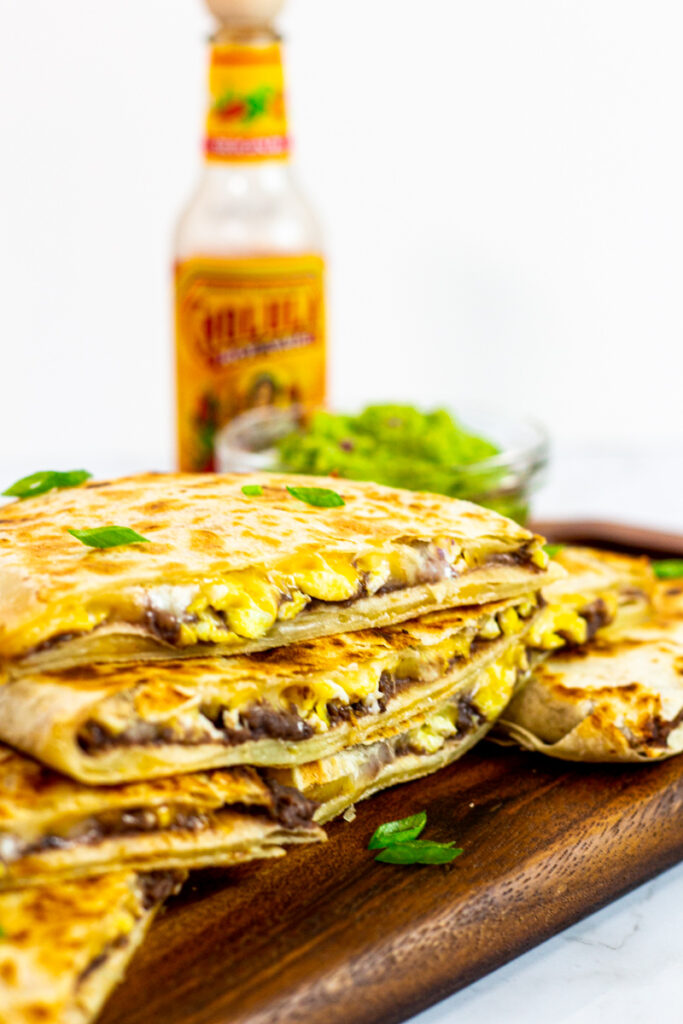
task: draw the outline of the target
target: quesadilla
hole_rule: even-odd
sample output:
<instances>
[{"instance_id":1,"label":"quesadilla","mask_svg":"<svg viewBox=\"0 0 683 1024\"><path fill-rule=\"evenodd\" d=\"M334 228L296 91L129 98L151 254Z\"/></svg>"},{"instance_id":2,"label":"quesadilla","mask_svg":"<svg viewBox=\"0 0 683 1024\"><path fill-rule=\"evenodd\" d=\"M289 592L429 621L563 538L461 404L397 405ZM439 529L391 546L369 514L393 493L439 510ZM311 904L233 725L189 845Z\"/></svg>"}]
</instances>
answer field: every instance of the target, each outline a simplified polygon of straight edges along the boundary
<instances>
[{"instance_id":1,"label":"quesadilla","mask_svg":"<svg viewBox=\"0 0 683 1024\"><path fill-rule=\"evenodd\" d=\"M88 1024L95 1019L111 991L120 980L131 957L141 943L155 913L162 901L180 886L183 876L176 872L141 874L119 872L105 876L0 894L0 1019L3 1024Z\"/></svg>"},{"instance_id":2,"label":"quesadilla","mask_svg":"<svg viewBox=\"0 0 683 1024\"><path fill-rule=\"evenodd\" d=\"M263 474L259 475L150 475L87 484L8 504L0 508L0 660L7 675L38 667L51 668L115 660L180 657L261 650L309 638L397 622L438 608L495 601L539 588L550 580L541 538L489 510L454 499L343 480ZM90 533L106 528L107 540L90 538L96 543L116 544L105 548L88 546Z\"/></svg>"},{"instance_id":3,"label":"quesadilla","mask_svg":"<svg viewBox=\"0 0 683 1024\"><path fill-rule=\"evenodd\" d=\"M402 730L374 743L358 744L331 756L306 764L267 770L268 776L282 784L294 787L317 804L314 818L322 824L343 813L356 803L385 788L430 774L458 759L486 735L498 718L528 667L524 638L517 637L499 648L498 655L462 682L445 699L425 705L414 713Z\"/></svg>"},{"instance_id":4,"label":"quesadilla","mask_svg":"<svg viewBox=\"0 0 683 1024\"><path fill-rule=\"evenodd\" d=\"M44 762L84 782L107 784L128 779L147 778L235 764L272 765L313 761L360 742L368 743L400 730L413 713L452 692L529 630L539 612L539 598L534 593L481 606L437 611L401 624L325 637L255 654L123 665L111 664L21 675L0 686L0 738Z\"/></svg>"},{"instance_id":5,"label":"quesadilla","mask_svg":"<svg viewBox=\"0 0 683 1024\"><path fill-rule=\"evenodd\" d=\"M632 762L653 761L683 752L683 587L668 583L659 584L653 618L644 625L630 625L598 636L585 646L569 646L535 668L531 676L506 710L499 726L521 746L566 760Z\"/></svg>"},{"instance_id":6,"label":"quesadilla","mask_svg":"<svg viewBox=\"0 0 683 1024\"><path fill-rule=\"evenodd\" d=\"M312 824L313 804L297 792L272 781L265 781L251 768L211 772L112 787L88 788L6 748L0 749L0 889L39 885L49 882L125 869L146 870L232 865L259 858L284 855L283 845L324 840L324 833Z\"/></svg>"}]
</instances>

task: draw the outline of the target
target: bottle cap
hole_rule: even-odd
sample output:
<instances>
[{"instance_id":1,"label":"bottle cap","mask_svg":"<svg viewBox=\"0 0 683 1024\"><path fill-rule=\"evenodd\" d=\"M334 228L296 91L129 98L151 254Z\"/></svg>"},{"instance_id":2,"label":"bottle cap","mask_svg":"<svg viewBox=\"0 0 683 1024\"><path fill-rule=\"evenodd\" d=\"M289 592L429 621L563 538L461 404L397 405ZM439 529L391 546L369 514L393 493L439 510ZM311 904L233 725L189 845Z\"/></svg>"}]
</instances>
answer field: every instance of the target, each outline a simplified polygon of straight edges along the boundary
<instances>
[{"instance_id":1,"label":"bottle cap","mask_svg":"<svg viewBox=\"0 0 683 1024\"><path fill-rule=\"evenodd\" d=\"M276 17L283 7L285 0L206 0L208 8L220 23L227 26L241 26L264 25L269 24Z\"/></svg>"}]
</instances>

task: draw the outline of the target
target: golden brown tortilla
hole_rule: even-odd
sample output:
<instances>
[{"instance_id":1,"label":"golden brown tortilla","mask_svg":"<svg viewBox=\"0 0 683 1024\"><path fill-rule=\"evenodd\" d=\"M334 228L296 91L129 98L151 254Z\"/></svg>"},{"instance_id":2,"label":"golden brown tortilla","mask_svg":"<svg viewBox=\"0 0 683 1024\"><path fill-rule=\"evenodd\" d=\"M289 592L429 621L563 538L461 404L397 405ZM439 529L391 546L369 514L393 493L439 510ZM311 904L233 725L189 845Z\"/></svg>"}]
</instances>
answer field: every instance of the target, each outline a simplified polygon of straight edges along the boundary
<instances>
[{"instance_id":1,"label":"golden brown tortilla","mask_svg":"<svg viewBox=\"0 0 683 1024\"><path fill-rule=\"evenodd\" d=\"M514 596L549 582L540 538L489 510L441 496L396 490L369 483L264 474L260 475L148 475L87 484L0 507L0 655L8 674L30 667L64 667L78 663L257 650L332 633L400 621L439 607L480 603ZM67 532L112 525L132 528L150 541L101 550L87 547ZM290 495L286 486L323 487L340 492L346 504L336 508L317 508ZM243 485L261 485L261 496L244 496Z\"/></svg>"},{"instance_id":2,"label":"golden brown tortilla","mask_svg":"<svg viewBox=\"0 0 683 1024\"><path fill-rule=\"evenodd\" d=\"M564 760L642 762L662 759L683 752L683 586L668 582L659 584L655 602L656 613L648 623L612 629L607 636L599 636L587 645L567 648L536 667L529 680L511 702L502 719L499 727L520 745Z\"/></svg>"},{"instance_id":3,"label":"golden brown tortilla","mask_svg":"<svg viewBox=\"0 0 683 1024\"><path fill-rule=\"evenodd\" d=\"M245 768L192 774L121 786L89 787L67 778L4 746L0 750L0 889L35 885L123 869L150 870L232 865L255 859L284 855L283 845L324 840L322 831L311 824L314 807L298 795L262 779L253 769Z\"/></svg>"},{"instance_id":4,"label":"golden brown tortilla","mask_svg":"<svg viewBox=\"0 0 683 1024\"><path fill-rule=\"evenodd\" d=\"M140 875L120 871L109 875L0 894L0 1019L3 1024L88 1024L95 1019L109 994L122 977L128 962L142 942L146 931L163 898L179 887L183 876L174 872Z\"/></svg>"}]
</instances>

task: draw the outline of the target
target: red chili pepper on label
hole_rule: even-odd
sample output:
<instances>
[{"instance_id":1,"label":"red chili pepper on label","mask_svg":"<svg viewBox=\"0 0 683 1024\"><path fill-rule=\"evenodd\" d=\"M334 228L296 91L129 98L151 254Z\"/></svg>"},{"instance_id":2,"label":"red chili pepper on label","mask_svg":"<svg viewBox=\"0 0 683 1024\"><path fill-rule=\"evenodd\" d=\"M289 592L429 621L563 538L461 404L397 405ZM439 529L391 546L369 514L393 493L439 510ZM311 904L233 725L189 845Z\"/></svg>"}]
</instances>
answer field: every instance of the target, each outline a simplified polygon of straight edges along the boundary
<instances>
[{"instance_id":1,"label":"red chili pepper on label","mask_svg":"<svg viewBox=\"0 0 683 1024\"><path fill-rule=\"evenodd\" d=\"M246 112L246 103L242 100L235 100L228 104L219 111L219 117L226 119L240 119Z\"/></svg>"}]
</instances>

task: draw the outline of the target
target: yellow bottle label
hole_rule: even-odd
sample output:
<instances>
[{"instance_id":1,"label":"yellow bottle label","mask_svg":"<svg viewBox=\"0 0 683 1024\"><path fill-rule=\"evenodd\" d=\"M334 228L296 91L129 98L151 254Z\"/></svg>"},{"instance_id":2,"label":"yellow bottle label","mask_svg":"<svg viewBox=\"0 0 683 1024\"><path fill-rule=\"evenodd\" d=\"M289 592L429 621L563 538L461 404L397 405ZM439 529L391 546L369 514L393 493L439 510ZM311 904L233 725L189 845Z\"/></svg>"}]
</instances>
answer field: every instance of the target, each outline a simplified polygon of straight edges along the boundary
<instances>
[{"instance_id":1,"label":"yellow bottle label","mask_svg":"<svg viewBox=\"0 0 683 1024\"><path fill-rule=\"evenodd\" d=\"M275 42L263 45L213 44L210 57L209 84L210 101L206 127L205 154L209 161L247 161L286 158L289 150L284 95L284 84L281 46Z\"/></svg>"},{"instance_id":2,"label":"yellow bottle label","mask_svg":"<svg viewBox=\"0 0 683 1024\"><path fill-rule=\"evenodd\" d=\"M215 470L214 443L216 432L233 417L253 407L271 405L286 406L296 402L315 407L325 401L325 326L322 258L316 255L240 259L194 258L176 265L176 364L179 468L183 471Z\"/></svg>"}]
</instances>

